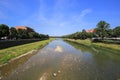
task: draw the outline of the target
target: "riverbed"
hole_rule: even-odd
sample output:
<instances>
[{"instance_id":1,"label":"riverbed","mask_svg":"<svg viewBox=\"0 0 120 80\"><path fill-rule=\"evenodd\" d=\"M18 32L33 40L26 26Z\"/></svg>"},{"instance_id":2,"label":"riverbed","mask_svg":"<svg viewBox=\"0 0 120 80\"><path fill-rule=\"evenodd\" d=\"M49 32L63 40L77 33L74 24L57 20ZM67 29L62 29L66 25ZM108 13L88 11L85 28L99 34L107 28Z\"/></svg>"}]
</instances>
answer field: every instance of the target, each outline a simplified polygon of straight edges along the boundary
<instances>
[{"instance_id":1,"label":"riverbed","mask_svg":"<svg viewBox=\"0 0 120 80\"><path fill-rule=\"evenodd\" d=\"M40 50L36 53L32 55L27 56L22 58L7 65L0 68L0 80L119 80L120 78L120 55L112 53L107 50L95 49L96 48L87 47L70 42L67 42L62 39L58 39L54 40L42 49Z\"/></svg>"}]
</instances>

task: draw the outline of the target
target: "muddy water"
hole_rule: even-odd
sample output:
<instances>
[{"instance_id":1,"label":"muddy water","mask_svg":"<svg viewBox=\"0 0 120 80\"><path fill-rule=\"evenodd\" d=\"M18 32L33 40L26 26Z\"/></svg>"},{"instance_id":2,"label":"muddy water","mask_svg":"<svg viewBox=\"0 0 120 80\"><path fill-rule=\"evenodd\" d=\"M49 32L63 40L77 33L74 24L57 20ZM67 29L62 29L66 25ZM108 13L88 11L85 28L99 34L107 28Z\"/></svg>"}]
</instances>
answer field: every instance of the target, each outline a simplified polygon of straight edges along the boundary
<instances>
[{"instance_id":1,"label":"muddy water","mask_svg":"<svg viewBox=\"0 0 120 80\"><path fill-rule=\"evenodd\" d=\"M0 80L119 80L120 78L120 55L117 54L108 50L103 50L98 49L90 48L73 43L69 42L66 42L61 39L59 39L52 41L52 42L42 49L38 51L38 53L31 55L28 56L18 60L1 68L0 69Z\"/></svg>"}]
</instances>

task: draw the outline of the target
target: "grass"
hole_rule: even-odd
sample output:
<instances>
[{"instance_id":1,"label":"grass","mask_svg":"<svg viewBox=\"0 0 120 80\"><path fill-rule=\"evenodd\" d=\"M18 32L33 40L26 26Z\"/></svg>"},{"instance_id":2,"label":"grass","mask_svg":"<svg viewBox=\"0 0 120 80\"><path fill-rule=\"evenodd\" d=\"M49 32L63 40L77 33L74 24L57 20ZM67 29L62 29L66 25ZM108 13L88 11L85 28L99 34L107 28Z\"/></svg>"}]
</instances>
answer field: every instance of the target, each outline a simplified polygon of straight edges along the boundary
<instances>
[{"instance_id":1,"label":"grass","mask_svg":"<svg viewBox=\"0 0 120 80\"><path fill-rule=\"evenodd\" d=\"M120 45L116 44L112 44L102 43L92 43L92 45L93 45L106 48L117 50L119 50L120 52Z\"/></svg>"},{"instance_id":2,"label":"grass","mask_svg":"<svg viewBox=\"0 0 120 80\"><path fill-rule=\"evenodd\" d=\"M79 43L78 42L66 41L67 43L71 45L75 48L82 51L83 53L86 52L92 53L92 54L96 59L101 61L105 61L109 59L116 62L120 62L120 55L119 51L111 49L102 48L98 46L96 48L94 45L94 49L93 48L93 45L89 46L91 45L83 45L82 43L82 45ZM95 49L94 51L95 48L98 52L95 51ZM89 41L90 40L85 40L85 41ZM84 42L83 40L80 42Z\"/></svg>"},{"instance_id":3,"label":"grass","mask_svg":"<svg viewBox=\"0 0 120 80\"><path fill-rule=\"evenodd\" d=\"M87 39L85 40L79 40L69 39L65 39L65 40L73 42L78 43L82 45L89 46L91 45L91 41Z\"/></svg>"},{"instance_id":4,"label":"grass","mask_svg":"<svg viewBox=\"0 0 120 80\"><path fill-rule=\"evenodd\" d=\"M2 64L6 63L13 58L17 57L30 51L43 48L45 46L51 41L54 39L47 39L49 40L45 40L31 43L18 46L8 48L0 50L0 64Z\"/></svg>"},{"instance_id":5,"label":"grass","mask_svg":"<svg viewBox=\"0 0 120 80\"><path fill-rule=\"evenodd\" d=\"M65 39L65 40L77 43L82 44L80 45L91 46L89 47L93 46L101 48L105 48L109 49L116 50L120 51L120 45L116 44L111 43L113 44L108 43L110 44L104 43L98 43L90 42L92 41L88 39L84 40L79 40L69 39Z\"/></svg>"}]
</instances>

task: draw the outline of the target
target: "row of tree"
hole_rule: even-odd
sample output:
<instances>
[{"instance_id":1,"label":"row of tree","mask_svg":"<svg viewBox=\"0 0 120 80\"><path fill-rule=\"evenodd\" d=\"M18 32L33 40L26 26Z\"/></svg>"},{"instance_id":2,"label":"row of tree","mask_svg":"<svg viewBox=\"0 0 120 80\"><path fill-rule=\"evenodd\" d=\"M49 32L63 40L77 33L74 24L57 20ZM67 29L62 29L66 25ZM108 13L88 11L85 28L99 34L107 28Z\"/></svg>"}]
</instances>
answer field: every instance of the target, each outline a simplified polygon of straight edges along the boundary
<instances>
[{"instance_id":1,"label":"row of tree","mask_svg":"<svg viewBox=\"0 0 120 80\"><path fill-rule=\"evenodd\" d=\"M82 32L78 32L64 36L63 37L74 39L83 39L92 38L93 34L91 33L87 33L85 29L83 29Z\"/></svg>"},{"instance_id":2,"label":"row of tree","mask_svg":"<svg viewBox=\"0 0 120 80\"><path fill-rule=\"evenodd\" d=\"M9 28L8 26L4 24L0 24L0 39L4 38L11 39L46 39L50 37L48 35L40 34L36 32L31 28L29 27L25 27L28 29L17 29L13 27Z\"/></svg>"},{"instance_id":3,"label":"row of tree","mask_svg":"<svg viewBox=\"0 0 120 80\"><path fill-rule=\"evenodd\" d=\"M100 21L96 26L96 29L95 27L94 32L90 33L92 32L86 32L85 28L84 30L83 28L82 32L77 32L69 35L63 36L65 37L73 39L81 39L94 38L92 37L97 38L102 38L100 39L109 38L116 37L120 37L120 26L115 27L114 29L110 29L110 24L104 21Z\"/></svg>"}]
</instances>

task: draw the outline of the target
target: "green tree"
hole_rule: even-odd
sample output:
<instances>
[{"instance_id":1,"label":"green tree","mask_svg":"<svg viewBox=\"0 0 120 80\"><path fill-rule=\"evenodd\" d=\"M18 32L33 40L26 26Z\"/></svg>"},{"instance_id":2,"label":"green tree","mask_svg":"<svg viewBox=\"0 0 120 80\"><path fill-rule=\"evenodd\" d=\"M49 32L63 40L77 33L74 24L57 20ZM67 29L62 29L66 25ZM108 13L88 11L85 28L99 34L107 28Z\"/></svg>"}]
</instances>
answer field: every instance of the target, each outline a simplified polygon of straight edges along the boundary
<instances>
[{"instance_id":1,"label":"green tree","mask_svg":"<svg viewBox=\"0 0 120 80\"><path fill-rule=\"evenodd\" d=\"M35 32L34 29L30 28L31 27L26 27L27 29L28 34L30 32Z\"/></svg>"},{"instance_id":2,"label":"green tree","mask_svg":"<svg viewBox=\"0 0 120 80\"><path fill-rule=\"evenodd\" d=\"M0 40L2 36L3 37L8 37L9 33L9 27L8 26L4 24L0 24Z\"/></svg>"},{"instance_id":3,"label":"green tree","mask_svg":"<svg viewBox=\"0 0 120 80\"><path fill-rule=\"evenodd\" d=\"M40 34L36 32L34 32L34 38L37 38L35 39L40 38Z\"/></svg>"},{"instance_id":4,"label":"green tree","mask_svg":"<svg viewBox=\"0 0 120 80\"><path fill-rule=\"evenodd\" d=\"M28 33L30 38L33 39L40 38L44 38L44 35L42 35L36 32L31 32L29 33Z\"/></svg>"},{"instance_id":5,"label":"green tree","mask_svg":"<svg viewBox=\"0 0 120 80\"><path fill-rule=\"evenodd\" d=\"M76 32L75 35L76 40L77 39L81 39L81 32Z\"/></svg>"},{"instance_id":6,"label":"green tree","mask_svg":"<svg viewBox=\"0 0 120 80\"><path fill-rule=\"evenodd\" d=\"M83 29L81 35L81 39L87 39L88 37L88 35L85 29Z\"/></svg>"},{"instance_id":7,"label":"green tree","mask_svg":"<svg viewBox=\"0 0 120 80\"><path fill-rule=\"evenodd\" d=\"M17 34L17 30L13 27L11 27L10 30L10 35L9 33L10 39L14 39L15 38L16 40Z\"/></svg>"},{"instance_id":8,"label":"green tree","mask_svg":"<svg viewBox=\"0 0 120 80\"><path fill-rule=\"evenodd\" d=\"M101 28L95 28L94 35L97 37L101 37L102 33L102 32Z\"/></svg>"},{"instance_id":9,"label":"green tree","mask_svg":"<svg viewBox=\"0 0 120 80\"><path fill-rule=\"evenodd\" d=\"M17 38L20 39L28 39L29 37L27 30L19 29L17 31Z\"/></svg>"},{"instance_id":10,"label":"green tree","mask_svg":"<svg viewBox=\"0 0 120 80\"><path fill-rule=\"evenodd\" d=\"M113 37L113 30L112 29L108 29L107 32L107 37Z\"/></svg>"},{"instance_id":11,"label":"green tree","mask_svg":"<svg viewBox=\"0 0 120 80\"><path fill-rule=\"evenodd\" d=\"M91 38L95 36L94 35L93 33L87 33L87 38Z\"/></svg>"},{"instance_id":12,"label":"green tree","mask_svg":"<svg viewBox=\"0 0 120 80\"><path fill-rule=\"evenodd\" d=\"M116 37L120 37L120 26L117 26L117 27L113 29L113 36Z\"/></svg>"},{"instance_id":13,"label":"green tree","mask_svg":"<svg viewBox=\"0 0 120 80\"><path fill-rule=\"evenodd\" d=\"M104 21L100 21L97 25L97 29L96 27L95 32L100 38L101 36L101 39L105 39L103 38L106 37L107 31L109 28L110 27L109 23L108 23Z\"/></svg>"},{"instance_id":14,"label":"green tree","mask_svg":"<svg viewBox=\"0 0 120 80\"><path fill-rule=\"evenodd\" d=\"M34 38L34 32L30 32L29 34L28 32L29 38L32 38L30 39Z\"/></svg>"}]
</instances>

